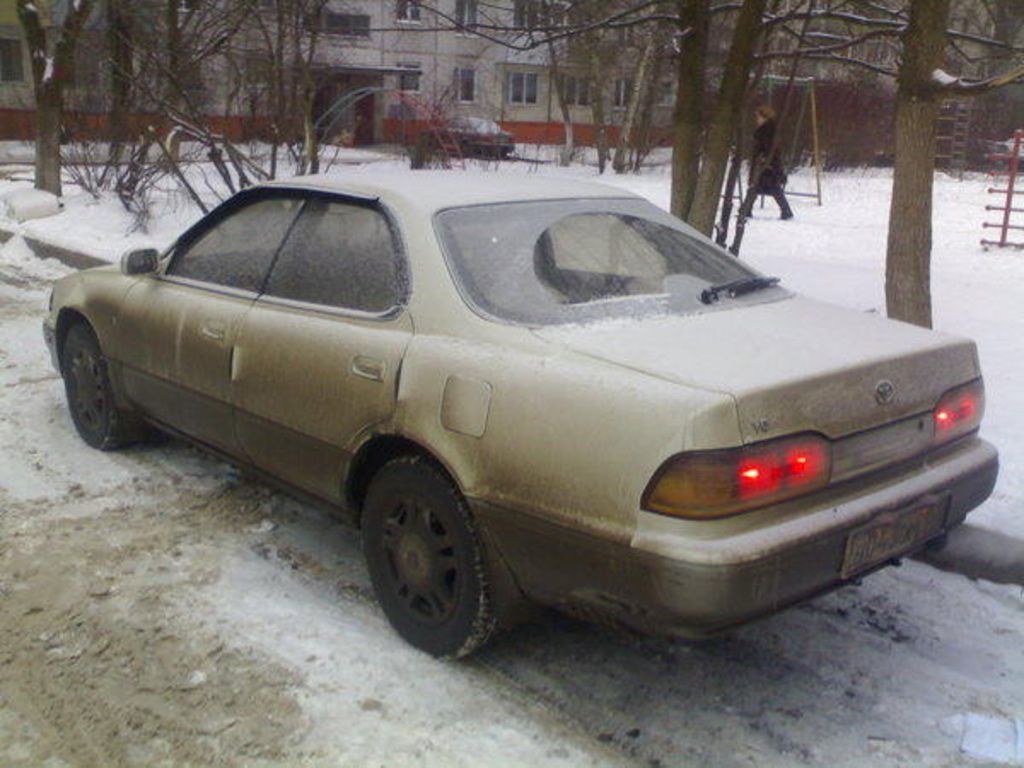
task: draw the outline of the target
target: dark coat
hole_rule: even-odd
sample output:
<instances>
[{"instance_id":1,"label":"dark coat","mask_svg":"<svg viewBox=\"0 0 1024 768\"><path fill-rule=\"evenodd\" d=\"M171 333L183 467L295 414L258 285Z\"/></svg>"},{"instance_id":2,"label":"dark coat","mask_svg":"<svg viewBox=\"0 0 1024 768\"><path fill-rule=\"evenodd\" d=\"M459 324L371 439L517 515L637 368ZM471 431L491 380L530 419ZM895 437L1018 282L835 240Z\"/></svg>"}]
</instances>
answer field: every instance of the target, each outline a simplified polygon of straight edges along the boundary
<instances>
[{"instance_id":1,"label":"dark coat","mask_svg":"<svg viewBox=\"0 0 1024 768\"><path fill-rule=\"evenodd\" d=\"M776 124L774 119L769 119L760 125L754 132L749 184L755 186L753 176L757 167L763 168L756 186L759 191L767 194L785 185L787 178L778 148L773 148L776 131Z\"/></svg>"}]
</instances>

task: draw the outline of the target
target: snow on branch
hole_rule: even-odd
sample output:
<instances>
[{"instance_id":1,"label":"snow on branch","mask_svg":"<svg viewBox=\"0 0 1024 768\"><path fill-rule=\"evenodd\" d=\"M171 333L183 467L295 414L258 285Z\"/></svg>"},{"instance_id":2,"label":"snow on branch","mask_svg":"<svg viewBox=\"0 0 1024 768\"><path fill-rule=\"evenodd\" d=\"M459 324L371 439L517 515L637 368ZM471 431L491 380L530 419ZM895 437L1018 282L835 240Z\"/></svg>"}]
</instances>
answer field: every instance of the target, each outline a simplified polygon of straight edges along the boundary
<instances>
[{"instance_id":1,"label":"snow on branch","mask_svg":"<svg viewBox=\"0 0 1024 768\"><path fill-rule=\"evenodd\" d=\"M833 38L835 42L801 46L797 39L797 47L791 50L771 51L760 54L758 58L762 60L768 59L791 58L819 58L827 54L832 54L847 50L873 39L891 37L892 31L885 29L873 29L859 35L846 37L835 35L829 36L825 39ZM788 27L782 27L781 31L793 38L797 38L797 33ZM850 58L845 58L846 63L850 63ZM872 66L872 71L880 71ZM891 74L887 70L884 74ZM863 63L858 61L858 66Z\"/></svg>"},{"instance_id":2,"label":"snow on branch","mask_svg":"<svg viewBox=\"0 0 1024 768\"><path fill-rule=\"evenodd\" d=\"M966 80L952 75L941 69L937 69L932 72L931 81L937 88L945 92L968 96L969 95L979 95L1019 81L1024 80L1024 66L1021 66L1000 75L981 80Z\"/></svg>"}]
</instances>

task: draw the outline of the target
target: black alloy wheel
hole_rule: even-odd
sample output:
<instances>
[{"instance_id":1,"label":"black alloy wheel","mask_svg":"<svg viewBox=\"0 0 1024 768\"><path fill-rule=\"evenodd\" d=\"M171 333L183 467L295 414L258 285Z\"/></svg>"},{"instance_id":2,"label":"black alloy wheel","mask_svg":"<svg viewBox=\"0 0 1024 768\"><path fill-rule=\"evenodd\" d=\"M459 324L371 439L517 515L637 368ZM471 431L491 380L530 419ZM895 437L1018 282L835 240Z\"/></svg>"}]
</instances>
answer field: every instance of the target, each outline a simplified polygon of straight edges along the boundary
<instances>
[{"instance_id":1,"label":"black alloy wheel","mask_svg":"<svg viewBox=\"0 0 1024 768\"><path fill-rule=\"evenodd\" d=\"M79 434L88 445L103 450L115 449L125 442L124 419L116 405L105 362L93 330L83 323L78 323L69 330L64 342L60 360L66 395L73 422Z\"/></svg>"},{"instance_id":2,"label":"black alloy wheel","mask_svg":"<svg viewBox=\"0 0 1024 768\"><path fill-rule=\"evenodd\" d=\"M386 464L375 476L368 491L363 514L363 547L377 599L394 628L408 643L435 656L462 657L488 641L496 624L481 542L466 502L444 472L428 461L417 457L404 457Z\"/></svg>"}]
</instances>

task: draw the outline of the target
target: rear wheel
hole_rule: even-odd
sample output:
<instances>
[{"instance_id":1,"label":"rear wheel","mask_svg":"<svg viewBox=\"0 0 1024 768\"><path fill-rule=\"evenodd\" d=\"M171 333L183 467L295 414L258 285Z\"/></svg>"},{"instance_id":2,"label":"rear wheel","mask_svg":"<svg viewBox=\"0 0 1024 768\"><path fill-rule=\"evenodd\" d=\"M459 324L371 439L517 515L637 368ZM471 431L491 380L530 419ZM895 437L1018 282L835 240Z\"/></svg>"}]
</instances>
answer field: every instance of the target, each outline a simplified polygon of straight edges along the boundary
<instances>
[{"instance_id":1,"label":"rear wheel","mask_svg":"<svg viewBox=\"0 0 1024 768\"><path fill-rule=\"evenodd\" d=\"M496 626L491 588L487 575L484 550L466 502L447 476L430 462L417 457L395 459L383 467L372 480L365 502L363 517L363 547L376 597L395 630L409 643L434 656L461 657L469 654L489 640Z\"/></svg>"},{"instance_id":2,"label":"rear wheel","mask_svg":"<svg viewBox=\"0 0 1024 768\"><path fill-rule=\"evenodd\" d=\"M117 408L105 361L95 335L90 327L83 323L77 323L68 332L61 351L61 370L64 380L67 399L73 422L79 434L86 443L95 448L106 450L117 448L130 440L131 417Z\"/></svg>"}]
</instances>

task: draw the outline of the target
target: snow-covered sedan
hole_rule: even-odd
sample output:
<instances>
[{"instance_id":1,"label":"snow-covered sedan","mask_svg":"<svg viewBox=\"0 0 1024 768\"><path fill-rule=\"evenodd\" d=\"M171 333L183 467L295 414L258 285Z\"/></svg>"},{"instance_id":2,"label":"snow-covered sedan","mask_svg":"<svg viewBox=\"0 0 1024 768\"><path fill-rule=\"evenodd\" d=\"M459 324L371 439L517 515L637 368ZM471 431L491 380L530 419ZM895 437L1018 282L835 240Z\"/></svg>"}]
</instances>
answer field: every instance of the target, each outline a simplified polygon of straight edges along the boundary
<instances>
[{"instance_id":1,"label":"snow-covered sedan","mask_svg":"<svg viewBox=\"0 0 1024 768\"><path fill-rule=\"evenodd\" d=\"M107 450L139 437L152 427L179 435L349 513L360 527L375 595L398 632L415 646L437 655L464 655L485 641L525 599L638 628L693 637L717 632L843 584L939 538L989 495L997 475L997 453L977 436L985 397L974 343L799 297L644 200L602 185L526 177L423 172L291 180L243 191L191 228L167 252L132 251L117 266L84 271L57 281L44 334L64 379L73 422L88 444Z\"/></svg>"}]
</instances>

